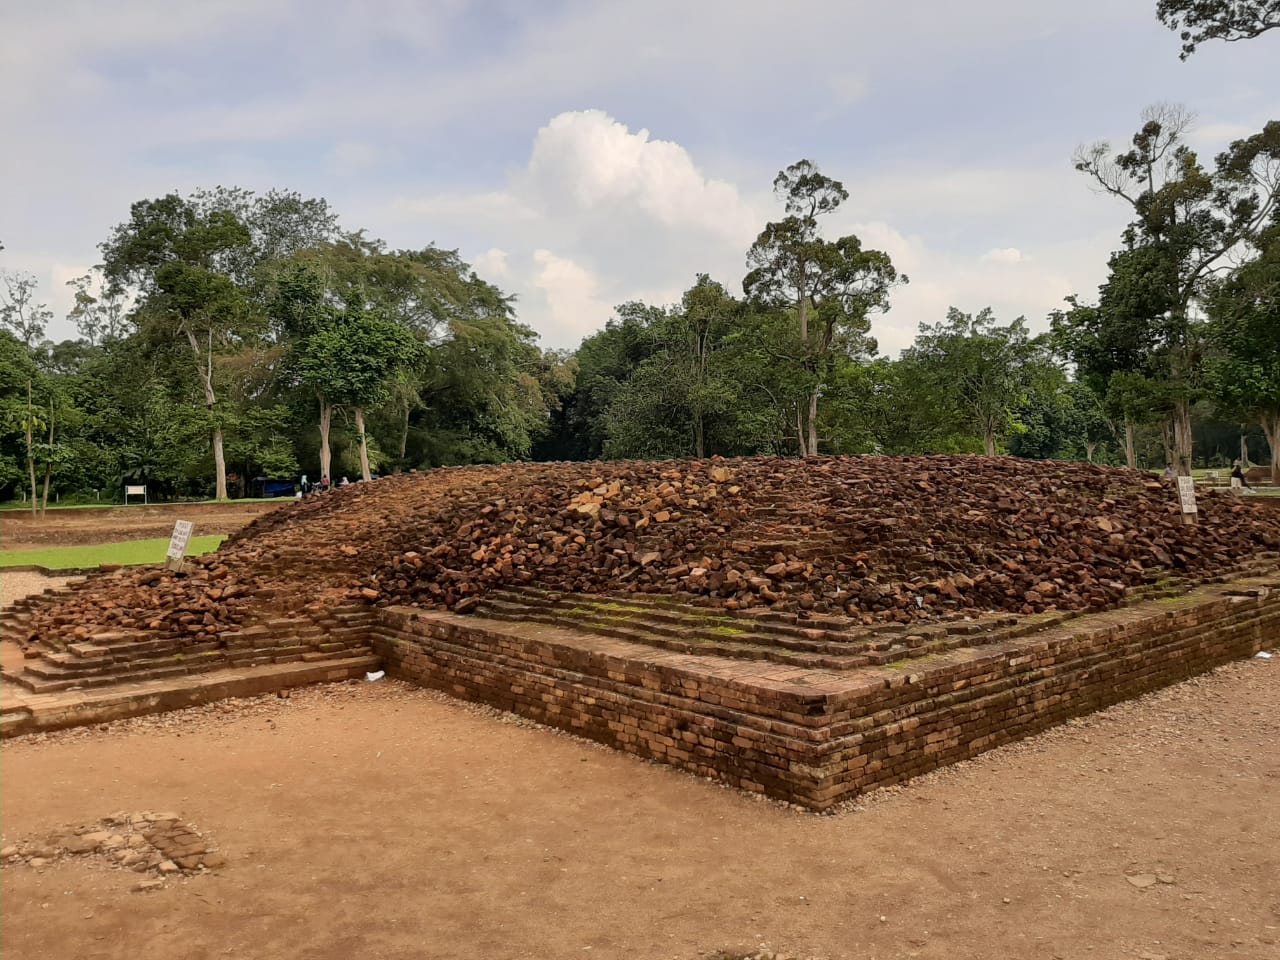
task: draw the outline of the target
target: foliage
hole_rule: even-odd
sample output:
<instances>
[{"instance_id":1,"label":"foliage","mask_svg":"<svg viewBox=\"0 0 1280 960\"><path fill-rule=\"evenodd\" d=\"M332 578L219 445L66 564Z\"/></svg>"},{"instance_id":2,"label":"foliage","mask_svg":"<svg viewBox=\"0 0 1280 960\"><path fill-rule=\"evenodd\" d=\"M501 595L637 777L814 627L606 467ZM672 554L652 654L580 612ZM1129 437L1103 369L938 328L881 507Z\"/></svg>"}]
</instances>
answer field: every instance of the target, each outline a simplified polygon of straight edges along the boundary
<instances>
[{"instance_id":1,"label":"foliage","mask_svg":"<svg viewBox=\"0 0 1280 960\"><path fill-rule=\"evenodd\" d=\"M964 423L983 440L986 454L995 455L998 445L1023 428L1017 415L1044 379L1055 377L1058 371L1049 358L1047 338L1029 336L1024 317L1004 326L998 325L990 308L985 308L976 315L965 314L952 306L945 322L933 325L922 324L913 347L904 353L903 360L912 369L913 379L930 398L930 406L935 412L942 411L951 422Z\"/></svg>"},{"instance_id":2,"label":"foliage","mask_svg":"<svg viewBox=\"0 0 1280 960\"><path fill-rule=\"evenodd\" d=\"M1186 60L1196 49L1200 43L1215 39L1231 42L1255 38L1272 29L1280 27L1280 0L1157 0L1157 15L1162 23L1170 29L1178 32L1183 43L1180 59Z\"/></svg>"},{"instance_id":3,"label":"foliage","mask_svg":"<svg viewBox=\"0 0 1280 960\"><path fill-rule=\"evenodd\" d=\"M887 309L890 288L908 280L898 275L886 253L863 249L860 240L852 234L828 242L819 234L817 217L834 212L849 195L840 182L822 175L812 161L802 160L780 172L774 180L775 194L784 201L785 219L767 224L746 255L750 270L743 282L744 293L758 306L776 311L794 311L798 331L789 353L808 381L807 402L796 402L797 441L802 455L818 453L819 400L832 377L833 355L838 351L852 357L873 355L877 346L869 337L869 315Z\"/></svg>"},{"instance_id":4,"label":"foliage","mask_svg":"<svg viewBox=\"0 0 1280 960\"><path fill-rule=\"evenodd\" d=\"M1076 167L1104 191L1126 202L1135 214L1124 234L1125 249L1113 257L1111 277L1103 288L1099 323L1124 326L1126 339L1144 345L1139 366L1125 368L1127 373L1146 377L1159 404L1167 405L1171 430L1170 456L1181 474L1189 473L1192 455L1192 406L1202 394L1203 329L1192 308L1203 296L1213 275L1234 251L1256 238L1273 217L1280 194L1280 122L1270 121L1259 134L1237 141L1217 157L1214 169L1206 170L1186 141L1192 119L1182 108L1163 104L1148 110L1129 150L1114 152L1103 142L1076 151Z\"/></svg>"},{"instance_id":5,"label":"foliage","mask_svg":"<svg viewBox=\"0 0 1280 960\"><path fill-rule=\"evenodd\" d=\"M1270 445L1273 476L1280 476L1280 223L1275 224L1257 240L1257 256L1230 275L1214 284L1208 298L1210 342L1214 348L1207 363L1207 374L1213 396L1223 411L1244 421L1255 421L1262 426Z\"/></svg>"},{"instance_id":6,"label":"foliage","mask_svg":"<svg viewBox=\"0 0 1280 960\"><path fill-rule=\"evenodd\" d=\"M52 319L52 313L45 304L36 302L35 296L37 285L36 278L28 273L6 273L0 273L0 327L12 333L30 349L43 340L48 322Z\"/></svg>"}]
</instances>

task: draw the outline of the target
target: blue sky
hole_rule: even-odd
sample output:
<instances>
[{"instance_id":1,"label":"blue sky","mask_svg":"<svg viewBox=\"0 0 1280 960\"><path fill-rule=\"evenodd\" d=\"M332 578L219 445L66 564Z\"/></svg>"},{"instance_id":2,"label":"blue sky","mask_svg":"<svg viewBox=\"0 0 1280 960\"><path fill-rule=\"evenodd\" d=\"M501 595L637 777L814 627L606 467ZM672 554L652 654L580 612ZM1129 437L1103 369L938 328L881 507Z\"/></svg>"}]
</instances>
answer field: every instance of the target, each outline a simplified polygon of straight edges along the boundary
<instances>
[{"instance_id":1,"label":"blue sky","mask_svg":"<svg viewBox=\"0 0 1280 960\"><path fill-rule=\"evenodd\" d=\"M952 304L972 312L990 303L1003 319L1024 313L1037 328L1069 292L1093 295L1126 218L1122 207L1093 193L1069 161L1080 142L1127 139L1145 106L1162 99L1185 103L1199 116L1194 142L1207 155L1260 128L1280 108L1279 37L1203 47L1187 64L1178 60L1178 39L1154 19L1154 0L836 2L577 2L215 0L180 4L122 0L112 3L9 4L0 38L0 116L8 141L0 159L0 269L31 271L59 315L70 305L64 283L96 262L96 246L136 199L217 184L285 188L328 198L344 222L401 247L454 246L487 278L517 296L520 315L551 346L573 346L627 299L673 302L701 270L739 289L746 247L765 221L779 214L768 187L779 167L805 156L845 183L851 199L826 227L888 251L913 280L874 327L884 351L893 354Z\"/></svg>"}]
</instances>

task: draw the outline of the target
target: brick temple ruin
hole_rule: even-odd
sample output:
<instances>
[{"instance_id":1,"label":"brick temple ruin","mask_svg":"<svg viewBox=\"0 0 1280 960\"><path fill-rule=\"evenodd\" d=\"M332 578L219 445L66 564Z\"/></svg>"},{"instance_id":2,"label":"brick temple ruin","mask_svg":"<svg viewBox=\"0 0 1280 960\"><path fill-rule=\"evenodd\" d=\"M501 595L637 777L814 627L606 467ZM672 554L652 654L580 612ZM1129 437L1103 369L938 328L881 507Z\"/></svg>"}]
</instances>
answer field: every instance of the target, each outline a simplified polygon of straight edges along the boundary
<instances>
[{"instance_id":1,"label":"brick temple ruin","mask_svg":"<svg viewBox=\"0 0 1280 960\"><path fill-rule=\"evenodd\" d=\"M1218 493L1203 498L1196 526L1183 524L1172 488L1144 474L1086 465L959 457L866 458L544 465L444 469L357 485L266 514L183 575L152 568L109 572L5 612L3 637L26 648L21 666L3 671L10 697L0 718L6 736L384 670L392 676L521 714L635 754L819 810L1280 643L1280 511Z\"/></svg>"}]
</instances>

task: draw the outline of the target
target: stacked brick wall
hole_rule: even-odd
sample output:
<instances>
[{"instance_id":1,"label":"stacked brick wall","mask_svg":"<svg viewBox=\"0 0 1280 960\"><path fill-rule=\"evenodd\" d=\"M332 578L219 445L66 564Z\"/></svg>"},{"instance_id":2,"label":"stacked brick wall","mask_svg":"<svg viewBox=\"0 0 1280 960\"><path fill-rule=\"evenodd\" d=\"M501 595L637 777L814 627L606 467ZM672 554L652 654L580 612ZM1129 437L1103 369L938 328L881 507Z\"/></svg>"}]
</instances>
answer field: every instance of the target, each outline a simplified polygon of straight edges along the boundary
<instances>
[{"instance_id":1,"label":"stacked brick wall","mask_svg":"<svg viewBox=\"0 0 1280 960\"><path fill-rule=\"evenodd\" d=\"M325 609L283 611L237 631L225 631L195 643L176 638L154 637L142 631L102 631L83 641L66 643L65 649L50 649L38 644L28 648L22 666L2 670L3 678L35 693L105 688L124 683L168 679L220 670L297 662L320 662L368 655L368 635L377 615L363 603ZM11 616L6 610L6 629L21 639L24 609Z\"/></svg>"},{"instance_id":2,"label":"stacked brick wall","mask_svg":"<svg viewBox=\"0 0 1280 960\"><path fill-rule=\"evenodd\" d=\"M1158 688L1280 642L1280 582L1274 578L1201 589L1181 598L1158 600L1061 624L1021 638L949 651L935 657L849 672L810 671L660 651L644 646L546 627L499 623L397 607L383 609L373 646L392 675L527 716L636 754L820 810L875 787L894 783L1035 733L1068 719Z\"/></svg>"}]
</instances>

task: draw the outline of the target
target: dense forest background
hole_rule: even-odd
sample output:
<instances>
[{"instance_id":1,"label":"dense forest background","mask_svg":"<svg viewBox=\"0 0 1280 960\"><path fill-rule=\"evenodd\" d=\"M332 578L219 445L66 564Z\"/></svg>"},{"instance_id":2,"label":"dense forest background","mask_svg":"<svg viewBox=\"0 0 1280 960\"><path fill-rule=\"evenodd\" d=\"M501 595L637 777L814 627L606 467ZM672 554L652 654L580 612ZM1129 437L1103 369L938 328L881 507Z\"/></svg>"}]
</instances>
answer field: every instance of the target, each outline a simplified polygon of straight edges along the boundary
<instances>
[{"instance_id":1,"label":"dense forest background","mask_svg":"<svg viewBox=\"0 0 1280 960\"><path fill-rule=\"evenodd\" d=\"M76 339L53 343L45 337L52 316L32 276L7 271L0 282L0 499L119 500L125 483L146 483L155 498L252 495L255 478L360 477L415 468L503 460L970 452L1162 467L1224 466L1243 453L1263 465L1280 459L1280 122L1228 145L1209 163L1186 146L1191 119L1177 107L1149 109L1124 150L1097 143L1074 157L1083 179L1128 207L1132 217L1111 258L1109 278L1095 295L1072 297L1047 320L996 316L981 304L960 304L919 329L914 344L895 359L880 355L870 327L908 278L856 236L828 237L822 223L849 196L844 186L804 159L779 173L774 185L780 212L744 254L744 277L712 278L691 267L689 287L677 304L625 303L574 351L544 350L519 318L519 304L443 245L397 250L343 225L325 200L282 190L259 194L232 187L139 200L101 243L101 265L73 282Z\"/></svg>"}]
</instances>

